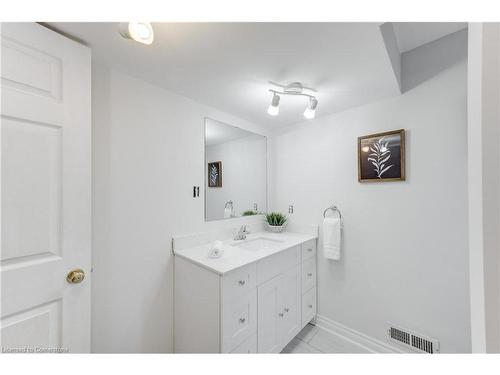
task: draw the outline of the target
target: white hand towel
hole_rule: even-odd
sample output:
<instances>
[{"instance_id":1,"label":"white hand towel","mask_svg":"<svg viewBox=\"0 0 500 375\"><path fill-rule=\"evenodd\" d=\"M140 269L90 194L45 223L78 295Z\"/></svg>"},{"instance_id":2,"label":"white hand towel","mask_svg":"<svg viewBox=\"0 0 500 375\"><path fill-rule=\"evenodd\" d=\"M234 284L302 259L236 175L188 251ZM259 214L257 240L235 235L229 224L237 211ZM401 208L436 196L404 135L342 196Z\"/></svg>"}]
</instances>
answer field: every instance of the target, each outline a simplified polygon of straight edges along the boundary
<instances>
[{"instance_id":1,"label":"white hand towel","mask_svg":"<svg viewBox=\"0 0 500 375\"><path fill-rule=\"evenodd\" d=\"M232 208L226 207L224 210L224 218L231 218L232 216Z\"/></svg>"},{"instance_id":2,"label":"white hand towel","mask_svg":"<svg viewBox=\"0 0 500 375\"><path fill-rule=\"evenodd\" d=\"M341 236L341 221L339 218L329 217L325 217L323 223L323 253L325 258L335 260L340 260Z\"/></svg>"}]
</instances>

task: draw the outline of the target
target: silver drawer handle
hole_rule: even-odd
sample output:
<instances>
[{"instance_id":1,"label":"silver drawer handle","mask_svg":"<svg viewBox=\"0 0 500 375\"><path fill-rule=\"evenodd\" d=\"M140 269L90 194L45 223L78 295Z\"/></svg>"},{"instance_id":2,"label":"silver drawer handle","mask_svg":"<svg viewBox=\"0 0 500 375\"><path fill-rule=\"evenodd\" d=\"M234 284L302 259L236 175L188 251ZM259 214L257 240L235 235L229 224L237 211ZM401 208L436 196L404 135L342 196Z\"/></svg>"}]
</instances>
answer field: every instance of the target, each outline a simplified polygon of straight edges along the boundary
<instances>
[{"instance_id":1,"label":"silver drawer handle","mask_svg":"<svg viewBox=\"0 0 500 375\"><path fill-rule=\"evenodd\" d=\"M312 305L308 305L309 308L312 308L314 306Z\"/></svg>"},{"instance_id":2,"label":"silver drawer handle","mask_svg":"<svg viewBox=\"0 0 500 375\"><path fill-rule=\"evenodd\" d=\"M308 252L312 252L314 250L312 248L308 248L307 250Z\"/></svg>"},{"instance_id":3,"label":"silver drawer handle","mask_svg":"<svg viewBox=\"0 0 500 375\"><path fill-rule=\"evenodd\" d=\"M279 313L279 317L283 317L285 315L283 313Z\"/></svg>"},{"instance_id":4,"label":"silver drawer handle","mask_svg":"<svg viewBox=\"0 0 500 375\"><path fill-rule=\"evenodd\" d=\"M284 308L284 310L287 314L289 312L289 308Z\"/></svg>"},{"instance_id":5,"label":"silver drawer handle","mask_svg":"<svg viewBox=\"0 0 500 375\"><path fill-rule=\"evenodd\" d=\"M240 323L245 323L246 319L245 318L241 318L239 319Z\"/></svg>"},{"instance_id":6,"label":"silver drawer handle","mask_svg":"<svg viewBox=\"0 0 500 375\"><path fill-rule=\"evenodd\" d=\"M239 280L239 285L241 286L245 285L245 280Z\"/></svg>"},{"instance_id":7,"label":"silver drawer handle","mask_svg":"<svg viewBox=\"0 0 500 375\"><path fill-rule=\"evenodd\" d=\"M310 277L314 274L311 273L308 273L307 276Z\"/></svg>"}]
</instances>

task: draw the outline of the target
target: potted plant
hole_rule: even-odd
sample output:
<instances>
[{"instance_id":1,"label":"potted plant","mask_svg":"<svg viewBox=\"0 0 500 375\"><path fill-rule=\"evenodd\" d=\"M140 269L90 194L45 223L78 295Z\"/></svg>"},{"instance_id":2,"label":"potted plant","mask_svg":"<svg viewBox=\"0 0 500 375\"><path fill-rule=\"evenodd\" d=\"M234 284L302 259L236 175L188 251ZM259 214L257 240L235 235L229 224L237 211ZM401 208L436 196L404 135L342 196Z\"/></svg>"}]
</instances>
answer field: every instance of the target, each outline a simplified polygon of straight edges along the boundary
<instances>
[{"instance_id":1,"label":"potted plant","mask_svg":"<svg viewBox=\"0 0 500 375\"><path fill-rule=\"evenodd\" d=\"M273 212L266 214L266 215L265 219L267 223L268 229L271 232L279 233L283 231L284 231L285 228L287 223L287 219L285 215L281 213L277 212Z\"/></svg>"}]
</instances>

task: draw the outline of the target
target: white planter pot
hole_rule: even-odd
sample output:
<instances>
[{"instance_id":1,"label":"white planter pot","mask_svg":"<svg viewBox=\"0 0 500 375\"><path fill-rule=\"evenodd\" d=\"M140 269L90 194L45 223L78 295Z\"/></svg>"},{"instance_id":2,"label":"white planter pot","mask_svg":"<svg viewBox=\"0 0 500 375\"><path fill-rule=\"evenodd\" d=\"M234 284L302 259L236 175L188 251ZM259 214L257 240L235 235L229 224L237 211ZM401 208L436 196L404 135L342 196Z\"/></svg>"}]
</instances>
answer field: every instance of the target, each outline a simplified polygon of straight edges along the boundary
<instances>
[{"instance_id":1,"label":"white planter pot","mask_svg":"<svg viewBox=\"0 0 500 375\"><path fill-rule=\"evenodd\" d=\"M281 226L274 226L267 224L267 229L269 232L278 233L283 232L285 229L287 225L287 222Z\"/></svg>"}]
</instances>

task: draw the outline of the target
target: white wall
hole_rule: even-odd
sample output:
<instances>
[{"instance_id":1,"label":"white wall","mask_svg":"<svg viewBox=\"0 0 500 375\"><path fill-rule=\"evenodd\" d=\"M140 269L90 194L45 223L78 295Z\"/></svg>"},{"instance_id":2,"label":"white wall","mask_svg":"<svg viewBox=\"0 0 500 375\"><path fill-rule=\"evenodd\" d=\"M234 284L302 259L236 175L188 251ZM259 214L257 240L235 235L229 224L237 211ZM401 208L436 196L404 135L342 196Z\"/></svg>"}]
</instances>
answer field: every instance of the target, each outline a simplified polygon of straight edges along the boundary
<instances>
[{"instance_id":1,"label":"white wall","mask_svg":"<svg viewBox=\"0 0 500 375\"><path fill-rule=\"evenodd\" d=\"M206 147L206 162L222 161L222 188L207 188L207 205L206 212L208 220L222 219L224 215L224 204L229 200L233 201L234 214L241 217L242 211L253 210L253 203L257 204L258 211L266 211L267 203L266 193L267 189L266 177L267 173L267 157L266 138L259 136L246 136L248 137Z\"/></svg>"},{"instance_id":2,"label":"white wall","mask_svg":"<svg viewBox=\"0 0 500 375\"><path fill-rule=\"evenodd\" d=\"M204 117L208 117L265 135L265 129L128 76L99 66L93 66L92 79L93 131L93 223L92 352L172 352L172 270L171 239L173 235L189 234L229 225L254 222L261 217L235 219L223 222L204 223ZM200 185L200 198L192 198L192 185Z\"/></svg>"},{"instance_id":3,"label":"white wall","mask_svg":"<svg viewBox=\"0 0 500 375\"><path fill-rule=\"evenodd\" d=\"M471 350L470 335L467 230L467 178L466 61L462 61L398 97L300 124L273 139L272 165L274 190L271 208L286 212L289 204L294 204L295 212L291 217L292 222L321 224L323 209L334 203L341 209L345 224L342 262L327 261L320 254L318 264L318 314L380 340L385 340L386 322L391 322L440 340L442 352L467 352ZM406 182L357 183L357 136L403 128L407 131L406 153L407 177Z\"/></svg>"}]
</instances>

